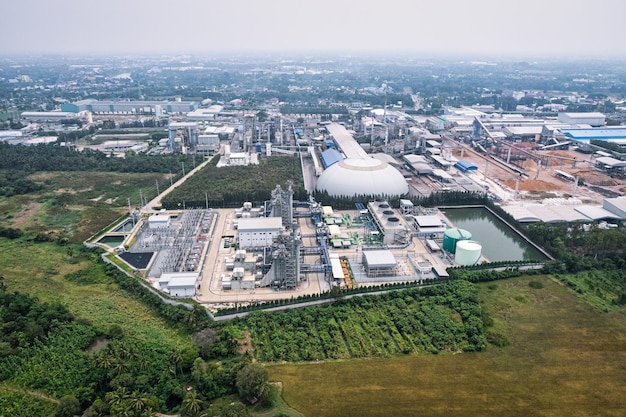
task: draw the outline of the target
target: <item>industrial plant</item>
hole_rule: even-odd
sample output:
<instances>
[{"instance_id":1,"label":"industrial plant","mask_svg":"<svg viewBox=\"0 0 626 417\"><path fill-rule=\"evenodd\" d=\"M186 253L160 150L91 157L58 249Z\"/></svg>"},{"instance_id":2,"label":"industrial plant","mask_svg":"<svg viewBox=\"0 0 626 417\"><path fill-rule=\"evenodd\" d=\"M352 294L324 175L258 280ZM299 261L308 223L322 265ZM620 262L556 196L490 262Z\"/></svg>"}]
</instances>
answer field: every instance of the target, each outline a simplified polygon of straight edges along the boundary
<instances>
[{"instance_id":1,"label":"industrial plant","mask_svg":"<svg viewBox=\"0 0 626 417\"><path fill-rule=\"evenodd\" d=\"M409 197L438 191L455 190L495 193L492 183L471 160L452 157L453 151L446 142L432 138L418 141L416 146L423 146L420 153L406 153L398 160L385 155L367 153L344 126L337 123L326 123L319 128L326 135L323 147L309 146L301 148L299 154L303 164L309 164L311 169L303 169L309 189L337 197L379 196L355 204L353 209L339 211L312 198L307 201L294 201L292 184L276 185L269 200L258 204L247 202L237 209L200 209L182 210L138 211L104 237L102 243L119 236L118 255L131 265L157 289L173 297L190 297L205 303L227 305L326 292L333 287L348 288L392 282L419 282L447 275L446 269L452 266L468 266L490 260L488 238L477 238L482 228L457 226L439 209L415 206ZM603 206L588 204L519 205L513 197L501 206L520 222L563 219L595 221L624 219L624 198L605 198ZM219 136L203 138L198 122L169 122L166 146L172 152L194 152L209 148L221 153L220 165L239 165L237 153L230 153L231 147L242 147L236 143L220 144ZM474 116L472 139L466 149L460 144L461 153L502 146L485 122ZM493 163L517 173L518 148L509 143L506 154L492 157ZM251 159L263 157L264 146L252 146L252 137L247 137L242 158ZM539 259L550 257L537 248ZM527 151L526 156L531 159L537 151ZM547 160L542 168L549 169L551 161Z\"/></svg>"}]
</instances>

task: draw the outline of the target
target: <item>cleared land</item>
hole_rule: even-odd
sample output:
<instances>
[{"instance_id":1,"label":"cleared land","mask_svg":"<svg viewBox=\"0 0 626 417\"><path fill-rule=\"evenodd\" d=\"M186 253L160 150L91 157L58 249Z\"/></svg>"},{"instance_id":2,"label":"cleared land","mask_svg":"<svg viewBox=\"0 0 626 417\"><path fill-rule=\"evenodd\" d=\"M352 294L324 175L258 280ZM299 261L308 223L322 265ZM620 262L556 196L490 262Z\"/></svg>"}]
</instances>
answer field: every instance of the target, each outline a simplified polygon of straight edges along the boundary
<instances>
[{"instance_id":1,"label":"cleared land","mask_svg":"<svg viewBox=\"0 0 626 417\"><path fill-rule=\"evenodd\" d=\"M602 187L607 190L620 193L626 190L626 181L613 178L598 169L594 168L595 160L592 156L569 150L537 151L537 155L550 159L550 166L539 166L535 160L527 159L520 163L528 176L528 179L520 179L519 175L502 167L485 155L477 152L463 144L463 152L460 147L448 149L455 158L469 160L479 168L478 175L482 178L485 168L487 169L487 177L501 186L507 187L510 191L514 191L518 180L517 188L524 199L538 199L556 197L566 197L572 195L574 191L573 183L558 178L555 174L555 170L563 171L582 180L586 185ZM582 186L576 188L576 196L587 201L601 203L602 197L598 192ZM518 148L528 150L530 144L521 143L514 145ZM572 163L576 158L576 165Z\"/></svg>"},{"instance_id":2,"label":"cleared land","mask_svg":"<svg viewBox=\"0 0 626 417\"><path fill-rule=\"evenodd\" d=\"M309 417L338 416L483 416L487 415L528 416L622 416L626 405L626 314L624 309L614 313L602 313L580 300L568 288L548 277L525 277L479 285L481 302L494 319L494 330L505 333L511 343L507 348L497 348L490 345L485 353L403 356L390 359L356 360L273 366L269 368L271 380L283 382L285 400L293 407ZM540 282L545 288L531 288L528 284L532 281Z\"/></svg>"}]
</instances>

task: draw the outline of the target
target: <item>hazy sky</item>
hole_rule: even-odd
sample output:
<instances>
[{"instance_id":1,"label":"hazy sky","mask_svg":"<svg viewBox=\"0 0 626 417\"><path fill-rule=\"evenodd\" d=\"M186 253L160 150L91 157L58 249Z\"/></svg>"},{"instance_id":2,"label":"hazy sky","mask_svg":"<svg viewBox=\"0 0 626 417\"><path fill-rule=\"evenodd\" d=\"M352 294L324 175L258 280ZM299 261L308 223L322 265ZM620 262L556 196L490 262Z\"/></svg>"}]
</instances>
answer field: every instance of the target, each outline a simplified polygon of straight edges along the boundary
<instances>
[{"instance_id":1,"label":"hazy sky","mask_svg":"<svg viewBox=\"0 0 626 417\"><path fill-rule=\"evenodd\" d=\"M84 54L168 53L305 52L395 52L406 51L427 54L546 56L626 58L626 0L378 0L168 0L11 0L2 6L0 54L79 53Z\"/></svg>"}]
</instances>

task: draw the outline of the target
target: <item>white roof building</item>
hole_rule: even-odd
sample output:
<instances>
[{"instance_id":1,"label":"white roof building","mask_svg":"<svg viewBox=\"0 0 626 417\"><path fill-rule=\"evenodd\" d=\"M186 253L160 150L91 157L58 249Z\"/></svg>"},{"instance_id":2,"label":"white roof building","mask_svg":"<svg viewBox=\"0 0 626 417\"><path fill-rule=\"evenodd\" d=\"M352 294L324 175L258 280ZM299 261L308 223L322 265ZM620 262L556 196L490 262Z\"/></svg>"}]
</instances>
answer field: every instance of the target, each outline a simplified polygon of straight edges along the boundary
<instances>
[{"instance_id":1,"label":"white roof building","mask_svg":"<svg viewBox=\"0 0 626 417\"><path fill-rule=\"evenodd\" d=\"M362 260L368 277L385 276L390 276L395 275L395 273L397 262L392 252L388 250L366 250L368 251L363 251Z\"/></svg>"},{"instance_id":2,"label":"white roof building","mask_svg":"<svg viewBox=\"0 0 626 417\"><path fill-rule=\"evenodd\" d=\"M157 214L150 216L148 219L148 225L150 229L166 227L170 227L170 216L167 214Z\"/></svg>"},{"instance_id":3,"label":"white roof building","mask_svg":"<svg viewBox=\"0 0 626 417\"><path fill-rule=\"evenodd\" d=\"M182 272L178 273L174 272L170 272L166 273L162 273L158 281L159 289L169 294L174 297L192 297L196 295L196 290L200 274L200 272Z\"/></svg>"},{"instance_id":4,"label":"white roof building","mask_svg":"<svg viewBox=\"0 0 626 417\"><path fill-rule=\"evenodd\" d=\"M271 246L275 238L282 233L282 219L279 217L260 217L258 218L241 218L238 222L238 240L240 249L262 248Z\"/></svg>"},{"instance_id":5,"label":"white roof building","mask_svg":"<svg viewBox=\"0 0 626 417\"><path fill-rule=\"evenodd\" d=\"M603 126L605 122L605 114L598 112L584 112L580 113L568 112L558 113L558 120L559 122L572 125L577 124L587 124L591 126L596 127Z\"/></svg>"}]
</instances>

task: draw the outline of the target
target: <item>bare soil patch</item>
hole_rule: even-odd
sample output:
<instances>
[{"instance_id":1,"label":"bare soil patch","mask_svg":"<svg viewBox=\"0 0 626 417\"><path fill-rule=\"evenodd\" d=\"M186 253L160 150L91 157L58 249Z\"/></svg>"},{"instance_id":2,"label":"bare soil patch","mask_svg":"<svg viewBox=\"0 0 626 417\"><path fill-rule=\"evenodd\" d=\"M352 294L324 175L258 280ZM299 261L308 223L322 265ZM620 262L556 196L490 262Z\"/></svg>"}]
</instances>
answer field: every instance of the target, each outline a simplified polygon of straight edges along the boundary
<instances>
[{"instance_id":1,"label":"bare soil patch","mask_svg":"<svg viewBox=\"0 0 626 417\"><path fill-rule=\"evenodd\" d=\"M521 191L555 191L555 183L549 182L542 180L520 180L519 182L518 189ZM516 189L516 180L510 179L503 182L506 186L512 189Z\"/></svg>"},{"instance_id":2,"label":"bare soil patch","mask_svg":"<svg viewBox=\"0 0 626 417\"><path fill-rule=\"evenodd\" d=\"M22 207L21 211L14 214L12 222L12 227L16 228L20 228L26 224L30 219L41 207L42 203L33 202Z\"/></svg>"}]
</instances>

